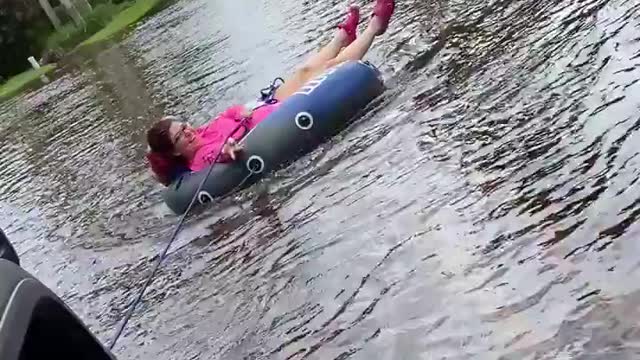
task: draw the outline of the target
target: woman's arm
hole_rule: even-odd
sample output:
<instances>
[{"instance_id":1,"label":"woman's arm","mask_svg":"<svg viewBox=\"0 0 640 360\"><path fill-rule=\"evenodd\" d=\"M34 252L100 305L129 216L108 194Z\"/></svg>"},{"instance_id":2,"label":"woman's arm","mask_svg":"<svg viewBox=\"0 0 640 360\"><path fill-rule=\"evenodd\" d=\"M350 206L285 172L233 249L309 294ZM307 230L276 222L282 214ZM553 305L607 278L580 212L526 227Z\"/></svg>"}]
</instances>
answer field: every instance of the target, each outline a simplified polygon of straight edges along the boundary
<instances>
[{"instance_id":1,"label":"woman's arm","mask_svg":"<svg viewBox=\"0 0 640 360\"><path fill-rule=\"evenodd\" d=\"M234 162L237 158L239 152L240 153L243 149L242 145L238 143L235 139L230 137L225 144L222 149L222 155L221 157L223 160L230 159Z\"/></svg>"},{"instance_id":2,"label":"woman's arm","mask_svg":"<svg viewBox=\"0 0 640 360\"><path fill-rule=\"evenodd\" d=\"M253 111L249 109L244 105L237 105L229 108L222 113L221 116L233 119L238 119L245 118L251 116L252 112Z\"/></svg>"}]
</instances>

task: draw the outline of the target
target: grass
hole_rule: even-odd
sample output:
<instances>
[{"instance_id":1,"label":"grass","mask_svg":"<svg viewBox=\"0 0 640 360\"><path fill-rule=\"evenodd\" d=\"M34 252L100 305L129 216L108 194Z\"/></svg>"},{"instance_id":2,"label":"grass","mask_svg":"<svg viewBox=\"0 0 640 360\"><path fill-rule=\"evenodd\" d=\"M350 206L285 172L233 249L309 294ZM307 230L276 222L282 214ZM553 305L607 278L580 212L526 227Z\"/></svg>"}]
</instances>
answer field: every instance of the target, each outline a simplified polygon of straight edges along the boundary
<instances>
[{"instance_id":1,"label":"grass","mask_svg":"<svg viewBox=\"0 0 640 360\"><path fill-rule=\"evenodd\" d=\"M39 39L44 42L47 51L61 52L78 49L85 46L93 45L108 39L124 30L129 26L135 23L167 1L165 0L139 0L117 4L108 0L95 6L92 12L85 16L86 27L78 28L72 23L68 23L59 30ZM37 71L32 69L14 76L0 86L0 100L4 100L13 96L38 82L41 76L50 72L56 68L56 63L43 66Z\"/></svg>"},{"instance_id":2,"label":"grass","mask_svg":"<svg viewBox=\"0 0 640 360\"><path fill-rule=\"evenodd\" d=\"M78 44L89 37L97 33L107 26L114 19L128 7L132 4L128 3L115 4L110 2L105 2L94 7L93 11L85 16L85 20L86 26L82 27L76 27L74 23L70 22L66 24L59 30L54 32L47 37L45 48L53 50L69 50L73 48Z\"/></svg>"},{"instance_id":3,"label":"grass","mask_svg":"<svg viewBox=\"0 0 640 360\"><path fill-rule=\"evenodd\" d=\"M120 32L129 26L142 18L149 12L155 8L163 2L163 0L137 0L135 3L118 14L103 28L89 38L80 43L78 47L81 47L94 44L105 40Z\"/></svg>"},{"instance_id":4,"label":"grass","mask_svg":"<svg viewBox=\"0 0 640 360\"><path fill-rule=\"evenodd\" d=\"M139 20L165 2L165 0L138 0L116 4L109 1L95 6L93 11L85 17L86 26L82 28L78 28L72 23L68 23L60 30L49 35L46 41L46 48L53 50L75 50L104 41L121 32Z\"/></svg>"},{"instance_id":5,"label":"grass","mask_svg":"<svg viewBox=\"0 0 640 360\"><path fill-rule=\"evenodd\" d=\"M41 76L50 72L56 68L56 64L43 65L39 70L32 69L19 74L12 77L6 82L0 86L0 99L7 99L15 95L35 83L36 81L40 81Z\"/></svg>"}]
</instances>

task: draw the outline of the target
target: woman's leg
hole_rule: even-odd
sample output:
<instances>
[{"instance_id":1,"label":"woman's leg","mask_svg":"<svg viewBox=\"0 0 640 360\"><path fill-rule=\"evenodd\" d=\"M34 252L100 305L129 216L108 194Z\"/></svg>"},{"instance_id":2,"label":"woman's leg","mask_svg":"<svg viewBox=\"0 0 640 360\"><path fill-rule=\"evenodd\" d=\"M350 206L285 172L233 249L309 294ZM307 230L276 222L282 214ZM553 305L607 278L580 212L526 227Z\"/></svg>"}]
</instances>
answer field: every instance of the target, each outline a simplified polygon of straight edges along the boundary
<instances>
[{"instance_id":1,"label":"woman's leg","mask_svg":"<svg viewBox=\"0 0 640 360\"><path fill-rule=\"evenodd\" d=\"M337 56L344 47L352 43L356 38L357 27L359 22L359 8L356 6L351 6L348 11L348 15L344 22L338 25L338 30L331 41L308 59L285 83L278 88L275 95L276 99L281 101L292 94L299 89L316 74L326 69L326 63Z\"/></svg>"},{"instance_id":2,"label":"woman's leg","mask_svg":"<svg viewBox=\"0 0 640 360\"><path fill-rule=\"evenodd\" d=\"M351 60L361 60L370 48L373 42L374 38L385 33L387 29L390 20L395 8L395 0L377 0L373 13L373 16L370 21L367 28L359 37L343 50L333 59L329 60L325 67L330 68L343 62Z\"/></svg>"},{"instance_id":3,"label":"woman's leg","mask_svg":"<svg viewBox=\"0 0 640 360\"><path fill-rule=\"evenodd\" d=\"M351 60L361 60L370 48L375 37L381 35L386 31L390 18L394 11L395 4L395 0L378 0L374 9L374 14L366 30L356 39L347 46L341 51L336 52L333 58L328 58L328 56L334 53L327 49L331 44L324 48L304 65L276 91L275 98L281 101L292 95L314 77L319 75L326 70L343 62ZM332 42L336 41L337 38L346 34L346 31L339 32Z\"/></svg>"},{"instance_id":4,"label":"woman's leg","mask_svg":"<svg viewBox=\"0 0 640 360\"><path fill-rule=\"evenodd\" d=\"M328 60L325 64L325 70L346 61L353 60L361 60L370 48L381 27L377 17L374 17L370 22L366 30L352 43L341 51L335 58Z\"/></svg>"},{"instance_id":5,"label":"woman's leg","mask_svg":"<svg viewBox=\"0 0 640 360\"><path fill-rule=\"evenodd\" d=\"M330 43L326 45L304 63L302 67L314 68L322 67L328 61L336 57L345 46L347 46L355 41L357 37L357 28L360 18L359 6L351 5L348 10L346 19L342 23L338 25L338 29Z\"/></svg>"}]
</instances>

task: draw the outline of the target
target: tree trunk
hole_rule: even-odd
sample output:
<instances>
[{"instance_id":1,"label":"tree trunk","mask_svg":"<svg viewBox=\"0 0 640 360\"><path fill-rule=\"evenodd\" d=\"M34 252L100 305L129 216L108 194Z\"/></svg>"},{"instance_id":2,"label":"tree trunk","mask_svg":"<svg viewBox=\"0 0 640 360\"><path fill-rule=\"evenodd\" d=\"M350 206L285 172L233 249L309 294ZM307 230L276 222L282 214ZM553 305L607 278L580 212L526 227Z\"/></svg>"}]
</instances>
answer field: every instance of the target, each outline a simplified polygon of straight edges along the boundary
<instances>
[{"instance_id":1,"label":"tree trunk","mask_svg":"<svg viewBox=\"0 0 640 360\"><path fill-rule=\"evenodd\" d=\"M61 2L67 11L69 15L73 20L78 27L80 27L84 28L85 26L85 22L82 16L73 3L69 0L61 0Z\"/></svg>"},{"instance_id":2,"label":"tree trunk","mask_svg":"<svg viewBox=\"0 0 640 360\"><path fill-rule=\"evenodd\" d=\"M61 22L60 20L51 6L48 0L39 0L40 5L48 17L51 22L53 26L56 30L60 30L61 26Z\"/></svg>"},{"instance_id":3,"label":"tree trunk","mask_svg":"<svg viewBox=\"0 0 640 360\"><path fill-rule=\"evenodd\" d=\"M81 10L81 12L84 16L85 15L89 13L93 10L91 5L88 0L75 0L75 4L78 5Z\"/></svg>"}]
</instances>

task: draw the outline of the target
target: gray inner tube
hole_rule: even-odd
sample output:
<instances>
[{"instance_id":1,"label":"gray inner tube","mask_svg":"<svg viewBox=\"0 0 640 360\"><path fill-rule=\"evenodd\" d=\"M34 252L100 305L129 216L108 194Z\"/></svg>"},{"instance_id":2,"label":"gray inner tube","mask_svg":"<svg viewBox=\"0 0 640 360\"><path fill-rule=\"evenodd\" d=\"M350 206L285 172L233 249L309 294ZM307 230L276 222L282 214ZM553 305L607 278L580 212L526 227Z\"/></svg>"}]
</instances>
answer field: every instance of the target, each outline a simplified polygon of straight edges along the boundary
<instances>
[{"instance_id":1,"label":"gray inner tube","mask_svg":"<svg viewBox=\"0 0 640 360\"><path fill-rule=\"evenodd\" d=\"M209 169L183 174L165 190L164 199L169 208L177 214L184 213L192 198L198 193L200 202L208 201L253 184L270 172L286 165L315 148L322 142L342 129L375 98L383 92L384 88L379 72L373 65L359 61L350 61L339 65L310 81L297 92L281 103L275 110L248 132L246 136L240 140L244 148L238 160L234 162L213 164L208 178L207 174ZM198 191L198 186L206 176L202 190L206 193Z\"/></svg>"}]
</instances>

